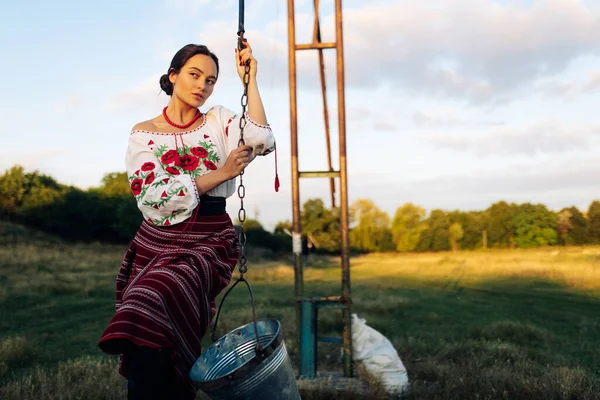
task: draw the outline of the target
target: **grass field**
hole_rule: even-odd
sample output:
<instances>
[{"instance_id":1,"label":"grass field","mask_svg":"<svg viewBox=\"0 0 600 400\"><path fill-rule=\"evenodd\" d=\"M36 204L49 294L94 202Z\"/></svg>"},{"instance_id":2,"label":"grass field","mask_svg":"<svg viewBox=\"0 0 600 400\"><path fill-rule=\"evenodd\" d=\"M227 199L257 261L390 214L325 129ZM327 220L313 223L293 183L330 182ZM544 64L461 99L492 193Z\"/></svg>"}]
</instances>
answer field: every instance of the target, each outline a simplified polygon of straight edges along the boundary
<instances>
[{"instance_id":1,"label":"grass field","mask_svg":"<svg viewBox=\"0 0 600 400\"><path fill-rule=\"evenodd\" d=\"M404 255L371 255L352 259L353 311L392 341L408 371L412 384L411 399L600 399L600 247L531 249ZM8 224L0 224L0 399L125 399L125 382L116 372L116 359L101 354L96 343L114 309L114 279L126 247L95 244L69 244ZM281 321L286 333L286 342L296 366L298 351L294 340L295 328L293 269L288 260L257 263L251 257L247 277L253 286L259 317L274 317ZM340 270L336 259L316 258L307 260L305 288L308 295L334 295L339 293ZM246 291L235 289L226 303L219 330L223 333L252 319ZM339 348L329 344L320 345L320 369L342 369ZM339 335L340 311L321 312L320 334ZM302 391L303 398L323 398L318 392ZM348 392L339 398L366 398ZM378 398L375 384L372 397Z\"/></svg>"}]
</instances>

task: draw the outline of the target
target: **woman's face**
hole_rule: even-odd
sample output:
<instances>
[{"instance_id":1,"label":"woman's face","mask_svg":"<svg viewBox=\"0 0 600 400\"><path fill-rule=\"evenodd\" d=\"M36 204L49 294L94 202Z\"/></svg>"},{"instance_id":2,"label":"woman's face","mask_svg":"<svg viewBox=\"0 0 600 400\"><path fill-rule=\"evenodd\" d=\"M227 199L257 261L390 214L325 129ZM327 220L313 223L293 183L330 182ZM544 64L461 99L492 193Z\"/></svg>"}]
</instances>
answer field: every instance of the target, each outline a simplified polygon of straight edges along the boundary
<instances>
[{"instance_id":1,"label":"woman's face","mask_svg":"<svg viewBox=\"0 0 600 400\"><path fill-rule=\"evenodd\" d=\"M198 108L202 106L212 93L217 80L217 66L213 59L208 55L197 54L189 59L183 66L178 74L173 72L168 76L174 86L173 91L173 96L175 96L183 102L194 108Z\"/></svg>"}]
</instances>

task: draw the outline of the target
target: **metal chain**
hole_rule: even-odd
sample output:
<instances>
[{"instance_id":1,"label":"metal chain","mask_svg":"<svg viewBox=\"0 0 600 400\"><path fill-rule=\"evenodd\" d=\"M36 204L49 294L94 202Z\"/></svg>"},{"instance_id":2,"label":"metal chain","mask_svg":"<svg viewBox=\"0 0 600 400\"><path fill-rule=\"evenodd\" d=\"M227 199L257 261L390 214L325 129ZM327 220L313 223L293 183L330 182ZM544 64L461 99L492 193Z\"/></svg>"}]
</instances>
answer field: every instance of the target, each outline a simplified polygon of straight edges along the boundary
<instances>
[{"instance_id":1,"label":"metal chain","mask_svg":"<svg viewBox=\"0 0 600 400\"><path fill-rule=\"evenodd\" d=\"M243 178L244 170L241 170L239 177L238 196L240 199L240 208L238 212L238 217L241 227L239 237L241 252L239 263L240 279L242 279L247 270L247 258L245 252L245 247L247 240L246 234L244 230L244 223L246 219L246 211L244 207L245 187L243 184ZM245 145L244 136L244 129L246 125L246 111L248 103L248 92L250 65L250 60L248 60L245 65L245 70L243 79L244 91L241 99L242 113L239 121L240 135L237 147Z\"/></svg>"}]
</instances>

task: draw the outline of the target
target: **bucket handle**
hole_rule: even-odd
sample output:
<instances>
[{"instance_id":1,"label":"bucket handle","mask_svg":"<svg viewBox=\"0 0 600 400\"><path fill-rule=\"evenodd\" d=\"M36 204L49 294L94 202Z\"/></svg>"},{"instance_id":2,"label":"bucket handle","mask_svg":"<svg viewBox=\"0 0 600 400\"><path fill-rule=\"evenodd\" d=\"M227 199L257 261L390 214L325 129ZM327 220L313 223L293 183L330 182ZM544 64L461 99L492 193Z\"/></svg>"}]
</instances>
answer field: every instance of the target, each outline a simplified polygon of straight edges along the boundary
<instances>
[{"instance_id":1,"label":"bucket handle","mask_svg":"<svg viewBox=\"0 0 600 400\"><path fill-rule=\"evenodd\" d=\"M247 280L242 276L227 290L220 303L216 316L211 337L212 341L214 342L218 340L218 338L216 334L216 330L220 313L225 299L232 290L238 283L243 282L245 283L248 289L251 301L252 310L253 318L253 324L256 337L256 351L261 353L263 349L260 343L259 338L257 324L256 312L253 294L251 287Z\"/></svg>"}]
</instances>

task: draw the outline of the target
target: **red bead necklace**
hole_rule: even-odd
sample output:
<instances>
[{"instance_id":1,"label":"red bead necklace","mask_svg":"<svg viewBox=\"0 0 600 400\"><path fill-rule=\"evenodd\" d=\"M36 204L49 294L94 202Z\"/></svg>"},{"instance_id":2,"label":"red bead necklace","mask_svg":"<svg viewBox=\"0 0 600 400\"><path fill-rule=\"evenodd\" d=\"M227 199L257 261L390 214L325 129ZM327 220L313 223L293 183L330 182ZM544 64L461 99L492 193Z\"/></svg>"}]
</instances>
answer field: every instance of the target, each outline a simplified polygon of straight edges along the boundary
<instances>
[{"instance_id":1,"label":"red bead necklace","mask_svg":"<svg viewBox=\"0 0 600 400\"><path fill-rule=\"evenodd\" d=\"M177 124L171 121L168 117L166 112L167 108L166 106L163 110L163 117L165 118L166 122L170 124L172 126L182 129L188 128L189 127L202 115L199 109L196 110L196 114L194 116L191 121L185 124Z\"/></svg>"}]
</instances>

